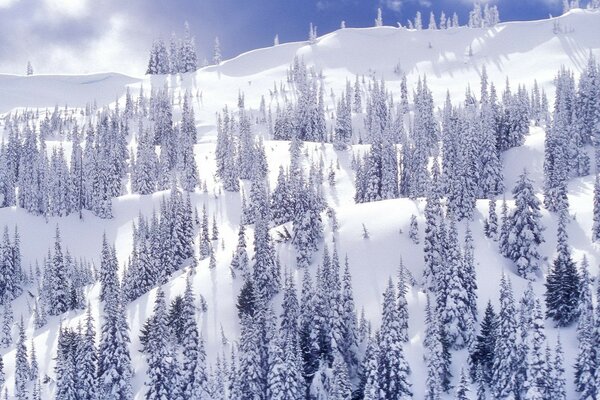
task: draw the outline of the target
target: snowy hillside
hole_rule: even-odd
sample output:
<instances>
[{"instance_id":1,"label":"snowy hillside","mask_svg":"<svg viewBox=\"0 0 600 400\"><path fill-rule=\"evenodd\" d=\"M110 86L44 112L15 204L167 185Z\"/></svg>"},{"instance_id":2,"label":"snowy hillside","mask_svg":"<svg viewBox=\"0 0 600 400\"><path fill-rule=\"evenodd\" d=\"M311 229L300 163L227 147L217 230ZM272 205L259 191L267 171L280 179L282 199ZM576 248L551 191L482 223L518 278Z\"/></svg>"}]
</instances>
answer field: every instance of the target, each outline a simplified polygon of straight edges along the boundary
<instances>
[{"instance_id":1,"label":"snowy hillside","mask_svg":"<svg viewBox=\"0 0 600 400\"><path fill-rule=\"evenodd\" d=\"M479 332L488 300L499 312L501 276L510 279L517 309L530 281L519 275L517 264L501 254L498 241L486 236L490 199L494 198L499 222L503 197L511 212L517 208L511 192L526 168L538 201L544 202L546 138L557 122L551 120L557 90L554 81L561 67L573 71L577 83L592 54L600 60L600 10L573 10L560 17L541 21L500 23L492 27L419 30L391 27L345 28L317 38L315 43L287 43L248 52L232 59L185 74L130 77L115 73L75 76L0 76L0 107L3 144L0 159L0 230L6 226L12 242L15 225L19 229L23 291L12 302L13 320L1 335L11 337L0 350L9 398L15 398L20 318L24 321L27 352L35 345L41 388L30 378L24 386L30 395L40 390L43 399L59 398L56 365L60 328L86 329L86 305L94 318L96 346L106 334L100 329L110 303L100 299L107 285L101 269L104 234L109 245L114 245L121 282L130 271L129 283L137 288L131 250L149 246L154 214L163 222L172 206L171 181L178 178L182 211L189 192L190 213L178 220L191 223L193 257L181 256L171 272L156 253L155 269L162 269L149 292L122 301L129 328L133 399L145 399L149 354L141 351L140 331L154 312L158 283L162 284L167 306L186 290L186 277L190 276L198 327L206 348L204 398L223 398L250 358L237 304L246 281L252 280L256 237L269 228L273 252L264 251L280 264L281 288L267 300L277 320L264 319L260 339L270 339L270 361L278 356L286 360L301 344L287 345L279 326L289 294L288 274L295 285L300 309L306 308L301 293L306 270L315 286L323 276L323 253L337 251L342 276L347 255L357 318L363 313L371 326L355 321L359 339L355 344L356 364L321 360L322 386L314 382L313 393L327 393L326 399L350 398L332 394L342 367L354 389L361 388L369 353L382 323L382 309L389 278L398 286L400 260L406 268L407 341L390 346L407 360L413 399L426 398L431 387L424 355L433 353L424 344L434 325L426 312L428 293L435 304L434 292L423 278L429 226L425 208L437 183L434 159L446 160L448 121L444 109L447 92L455 109L457 143L467 141L486 128L485 121L476 130L470 110L484 113L481 79L494 84L503 112L522 91L527 102L535 103L534 89L547 95L547 110L528 110L523 141L494 149L501 163L502 191L478 196L470 218L441 213L440 220L449 236L456 221L458 252L469 262L464 245L468 230L472 231L478 320L473 322L474 338ZM416 155L420 91L424 80L432 96L432 111L441 144L431 143L424 158L427 190L403 194L398 176L394 196L356 203L357 164L365 166L372 147L392 129L398 129L390 147L396 155L396 173L410 155ZM578 269L585 255L591 277L599 274L600 248L593 239L595 162L593 140L583 137L573 145L592 167L564 178L568 196L568 245ZM316 208L305 215L322 218L322 231L306 268L298 268L295 217L279 221L261 215L259 200L276 192L280 165L288 172L289 190ZM52 264L57 227L63 251L85 272L65 273L74 297L81 296L83 303L54 315L49 311L46 324L36 327L41 302L50 308L49 298L42 299L45 285L60 285L42 272ZM293 161L290 153L297 141L276 135L299 127L276 128L288 109L301 106L306 89L316 102L321 89L322 140L306 140ZM539 270L531 284L536 298L545 305L546 281L557 253L558 213L541 206L540 223L545 241L539 245ZM566 398L577 399L574 370L580 339L574 322L559 329L551 318L542 321L552 360L559 335L564 352ZM346 149L339 148L339 116L349 90L362 93L362 108L348 111L351 130ZM24 206L30 194L18 184L27 181L25 164L47 168L30 181L48 191L45 206ZM470 348L451 349L452 388L442 398L455 398L462 368L468 373ZM248 270L232 270L232 256L237 252L240 221L245 222L245 238L250 259ZM18 169L22 178L13 182L12 203L8 194L11 139L23 144ZM383 101L391 123L379 129L380 118L367 123L370 106L377 114L377 85L385 82ZM236 165L240 191L226 187L227 156L242 160L247 151L252 163ZM119 176L115 196L96 193L114 174ZM147 190L140 182L144 163L152 164L153 186ZM54 202L68 185L70 210ZM160 356L184 360L179 344ZM590 101L600 110L600 73L592 84L599 89ZM438 261L440 269L451 269L452 255ZM304 78L296 78L295 62L305 66ZM244 121L250 125L251 141L244 142ZM85 200L73 200L78 190L91 192ZM469 398L476 398L478 382L469 385ZM535 312L528 303L515 318ZM86 176L89 162L101 178ZM170 143L165 131L179 136L176 144ZM263 152L269 171L259 171ZM508 78L512 94L502 98ZM238 371L230 371L234 350ZM451 202L443 191L442 210ZM407 109L400 112L402 98L408 99ZM4 305L2 321L6 321L9 307ZM596 302L596 279L590 289ZM184 182L190 182L193 190L185 192ZM144 231L139 216L149 220ZM210 226L211 240L203 237ZM208 224L202 224L203 206ZM190 171L197 164L197 179Z\"/></svg>"}]
</instances>

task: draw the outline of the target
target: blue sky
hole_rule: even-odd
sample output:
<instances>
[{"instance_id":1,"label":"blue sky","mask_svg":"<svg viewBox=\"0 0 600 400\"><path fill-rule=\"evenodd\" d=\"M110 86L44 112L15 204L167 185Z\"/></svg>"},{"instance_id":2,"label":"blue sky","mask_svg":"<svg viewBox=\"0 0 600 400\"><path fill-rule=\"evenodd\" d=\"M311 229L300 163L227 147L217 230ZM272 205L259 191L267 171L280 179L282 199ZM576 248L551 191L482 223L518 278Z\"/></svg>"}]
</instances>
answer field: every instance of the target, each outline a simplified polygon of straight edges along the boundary
<instances>
[{"instance_id":1,"label":"blue sky","mask_svg":"<svg viewBox=\"0 0 600 400\"><path fill-rule=\"evenodd\" d=\"M181 34L184 21L188 21L195 36L200 57L211 58L214 37L219 36L224 57L228 58L252 49L272 45L274 36L278 34L281 42L306 40L309 22L318 26L319 35L338 29L341 20L345 20L348 27L372 27L378 6L383 9L384 25L395 25L398 20L403 24L418 11L422 12L424 21L428 21L430 10L438 16L443 9L448 15L457 12L461 23L465 23L473 2L469 0L0 0L0 72L23 73L27 60L31 60L36 71L42 73L81 73L112 70L138 75L144 72L147 55L153 38L160 36L168 39L172 31ZM558 15L562 8L562 0L489 0L500 9L501 20L526 20L546 18L549 14Z\"/></svg>"}]
</instances>

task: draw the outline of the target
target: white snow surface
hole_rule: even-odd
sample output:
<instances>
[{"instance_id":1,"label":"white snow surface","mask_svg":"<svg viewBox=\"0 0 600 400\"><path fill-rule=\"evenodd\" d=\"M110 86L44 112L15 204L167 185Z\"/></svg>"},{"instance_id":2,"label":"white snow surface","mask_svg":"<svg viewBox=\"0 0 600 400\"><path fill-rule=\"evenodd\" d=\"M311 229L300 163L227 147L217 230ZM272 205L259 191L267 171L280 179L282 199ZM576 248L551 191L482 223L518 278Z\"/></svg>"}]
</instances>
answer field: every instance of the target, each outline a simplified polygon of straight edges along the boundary
<instances>
[{"instance_id":1,"label":"white snow surface","mask_svg":"<svg viewBox=\"0 0 600 400\"><path fill-rule=\"evenodd\" d=\"M385 79L387 88L399 98L400 76L393 72L398 64L407 75L410 94L418 78L425 74L437 105L443 103L447 89L455 102L462 101L467 84L478 93L481 69L485 64L490 79L501 91L508 76L514 89L520 83L532 85L534 78L553 97L553 78L561 65L580 73L591 51L600 57L600 12L575 10L561 17L542 21L502 23L491 29L410 30L391 27L342 29L319 38L314 46L304 42L283 44L246 53L218 65L180 76L157 76L140 79L112 73L80 76L37 76L23 77L0 75L0 112L23 107L81 106L96 99L99 105L109 104L125 93L128 84L135 95L141 84L146 89L167 85L177 92L201 93L193 103L200 137L195 149L201 179L207 182L208 194L197 190L192 196L193 204L200 209L205 203L211 216L215 212L226 249L217 248L217 269L209 271L208 260L199 262L193 281L196 297L202 293L209 307L199 318L210 361L223 351L220 330L233 342L239 336L235 304L241 281L230 277L229 268L232 252L236 245L240 211L240 194L224 192L214 178L215 114L227 105L234 110L240 90L245 94L247 108L258 109L261 97L274 107L282 98L268 94L275 84L286 83L286 72L296 55L318 71L322 70L327 89L333 89L334 98L326 90L330 113L347 80L353 82L356 74ZM336 209L340 227L336 240L341 255L349 254L357 312L362 306L375 327L379 323L383 290L390 276L395 278L400 258L416 278L421 278L423 266L422 244L416 246L408 237L410 214L418 215L421 244L424 230L424 200L399 199L355 205L350 152L336 152L330 144L306 143L305 162L323 157L326 166L339 161L335 187L323 186L327 202ZM140 210L148 216L165 193L157 193L151 196L125 195L114 200L114 219L102 220L85 211L81 220L76 216L44 219L14 208L0 209L0 227L19 225L24 267L41 259L52 245L56 224L60 227L63 243L73 256L91 259L98 263L103 231L116 245L119 260L123 265L131 251L132 222ZM483 236L483 221L487 213L487 201L478 201L474 221L469 224L475 238L480 315L489 299L497 305L500 276L509 274L518 299L528 283L516 275L514 266L497 252L497 244ZM586 254L590 262L592 275L597 275L600 249L591 241L593 175L570 181L569 202L573 219L569 225L570 242L577 262ZM53 376L58 325L75 326L84 318L84 312L71 312L59 317L50 317L47 325L35 331L28 307L30 297L25 294L14 302L15 320L22 314L26 317L27 335L34 340L39 359L41 375ZM523 146L510 150L503 155L507 199L511 199L510 188L525 167L534 179L536 191L541 192L543 174L544 130L533 127ZM424 397L426 371L422 356L423 350L425 296L415 287L408 292L410 343L404 347L412 370L411 380L415 399ZM155 290L128 305L127 313L131 331L131 352L134 362L136 399L143 399L146 362L139 350L139 329L151 314L155 294ZM270 169L270 182L274 185L278 167L289 163L288 142L266 141L265 146ZM559 330L566 356L568 398L575 398L572 375L577 343L573 328ZM544 274L555 251L556 217L542 210L546 242L539 248L544 260ZM300 282L301 272L295 268L293 247L279 244L277 248L283 264ZM168 300L184 292L186 267L164 286ZM2 350L9 393L13 392L14 346ZM87 291L94 317L99 324L99 288L97 284ZM455 384L461 367L466 366L466 351L453 353L453 371ZM547 320L545 332L553 345L559 331ZM535 293L542 298L544 278L540 276L534 284ZM327 224L324 238L331 250L333 233ZM44 385L44 398L50 398L53 385ZM362 238L362 223L369 229L370 239ZM553 29L556 20L565 33L554 34ZM313 273L320 259L319 252L310 268ZM364 129L360 118L355 121L355 129ZM248 243L252 243L252 229L247 229ZM470 45L474 55L467 55Z\"/></svg>"}]
</instances>

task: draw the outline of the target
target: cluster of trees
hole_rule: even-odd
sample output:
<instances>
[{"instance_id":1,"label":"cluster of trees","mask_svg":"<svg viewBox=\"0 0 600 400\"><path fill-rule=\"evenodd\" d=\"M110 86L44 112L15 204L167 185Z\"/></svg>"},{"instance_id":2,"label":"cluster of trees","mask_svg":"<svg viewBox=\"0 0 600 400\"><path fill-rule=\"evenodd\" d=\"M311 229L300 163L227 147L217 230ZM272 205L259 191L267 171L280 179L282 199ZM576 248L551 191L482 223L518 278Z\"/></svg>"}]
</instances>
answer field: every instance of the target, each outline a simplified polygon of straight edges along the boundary
<instances>
[{"instance_id":1,"label":"cluster of trees","mask_svg":"<svg viewBox=\"0 0 600 400\"><path fill-rule=\"evenodd\" d=\"M182 119L177 125L173 121L172 104L174 100L168 89L152 91L148 99L142 89L136 101L127 90L124 110L120 110L118 102L113 110L105 109L97 114L94 122L92 116L80 129L71 115L56 108L52 114L47 113L41 121L39 113L24 115L15 114L7 120L7 143L0 146L0 207L18 206L35 215L52 216L63 216L88 210L102 218L112 218L112 199L125 193L126 177L131 176L131 189L133 193L150 194L158 190L168 190L176 180L185 191L193 191L200 185L193 147L197 139L194 112L189 92L183 96ZM62 146L47 149L46 138L61 136L70 128L66 138L73 142L69 160ZM136 152L127 148L131 120L138 120L139 129ZM160 158L157 154L156 145L161 147Z\"/></svg>"},{"instance_id":2,"label":"cluster of trees","mask_svg":"<svg viewBox=\"0 0 600 400\"><path fill-rule=\"evenodd\" d=\"M314 280L306 269L299 298L293 279L286 274L283 286L283 296L280 319L275 316L272 304L254 277L247 277L238 299L238 314L241 326L241 334L238 353L230 365L231 373L226 375L225 398L340 398L361 397L363 393L384 393L388 396L410 396L409 368L404 357L403 345L408 339L406 331L408 318L404 283L399 283L399 294L395 290L391 280L384 296L382 327L377 334L371 335L369 325L363 316L359 322L356 314L349 267L347 259L342 273L336 248L331 257L326 249ZM368 343L368 356L361 365L361 348Z\"/></svg>"},{"instance_id":3,"label":"cluster of trees","mask_svg":"<svg viewBox=\"0 0 600 400\"><path fill-rule=\"evenodd\" d=\"M168 48L165 42L161 39L157 39L153 43L146 73L151 75L170 74L193 72L197 70L198 66L198 62L194 40L190 32L187 21L184 26L184 34L182 39L178 39L173 33Z\"/></svg>"},{"instance_id":4,"label":"cluster of trees","mask_svg":"<svg viewBox=\"0 0 600 400\"><path fill-rule=\"evenodd\" d=\"M581 4L580 0L563 0L563 13L565 13L573 9L581 8ZM587 8L590 9L600 9L600 1L596 0L589 0L587 3Z\"/></svg>"},{"instance_id":5,"label":"cluster of trees","mask_svg":"<svg viewBox=\"0 0 600 400\"><path fill-rule=\"evenodd\" d=\"M12 240L11 240L8 227L5 226L3 232L2 239L0 242L0 304L6 304L21 294L23 290L23 285L26 278L23 273L22 266L20 242L20 237L16 226Z\"/></svg>"},{"instance_id":6,"label":"cluster of trees","mask_svg":"<svg viewBox=\"0 0 600 400\"><path fill-rule=\"evenodd\" d=\"M46 323L46 314L53 315L59 315L70 310L84 309L86 302L83 288L88 285L94 283L96 279L93 273L91 264L84 260L75 260L66 248L64 252L59 230L57 226L53 251L49 249L47 257L43 262L44 267L38 289L40 294L34 310L34 323L38 328ZM116 259L113 248L112 256Z\"/></svg>"},{"instance_id":7,"label":"cluster of trees","mask_svg":"<svg viewBox=\"0 0 600 400\"><path fill-rule=\"evenodd\" d=\"M169 189L174 181L178 180L185 191L192 192L199 186L198 169L194 155L194 145L197 139L193 107L190 103L190 95L186 92L183 102L181 123L176 126L173 122L173 116L171 99L168 89L154 91L150 101L149 113L150 127L145 127L140 118L136 152L131 161L131 186L132 192L146 195L156 191ZM156 145L160 145L160 158L156 152Z\"/></svg>"},{"instance_id":8,"label":"cluster of trees","mask_svg":"<svg viewBox=\"0 0 600 400\"><path fill-rule=\"evenodd\" d=\"M165 299L165 295L161 288L157 290L154 307L153 314L145 323L141 333L140 339L147 362L146 398L190 399L215 398L210 396L210 390L206 365L206 355L196 319L198 314L195 304L195 300L191 285L191 276L188 275L184 296L177 296L168 308Z\"/></svg>"},{"instance_id":9,"label":"cluster of trees","mask_svg":"<svg viewBox=\"0 0 600 400\"><path fill-rule=\"evenodd\" d=\"M324 94L324 85L319 75L313 69L309 70L302 59L295 57L292 65L288 71L288 84L292 86L293 96L298 100L294 103L286 100L281 107L278 102L274 120L269 129L272 136L275 140L289 140L293 138L305 141L328 141L325 113Z\"/></svg>"},{"instance_id":10,"label":"cluster of trees","mask_svg":"<svg viewBox=\"0 0 600 400\"><path fill-rule=\"evenodd\" d=\"M195 218L194 217L189 194L185 198L176 186L171 189L169 198L161 200L159 215L154 210L150 220L140 215L138 219L138 223L133 225L133 249L123 276L123 296L125 301L133 301L159 284L164 284L170 275L181 267L183 263L194 257ZM106 241L103 245L102 262L110 262L108 249ZM115 265L110 269L116 269Z\"/></svg>"},{"instance_id":11,"label":"cluster of trees","mask_svg":"<svg viewBox=\"0 0 600 400\"><path fill-rule=\"evenodd\" d=\"M547 102L535 84L531 99L523 86L513 95L508 84L500 102L493 84L488 84L485 68L482 72L481 91L479 100L468 89L464 105L453 106L449 94L443 109L440 124L434 114L433 98L425 80L419 81L414 97L414 112L412 119L408 119L408 100L405 83L402 83L400 104L395 104L382 83L372 82L367 91L365 123L368 134L363 139L371 143L371 148L361 157L355 157L353 165L356 173L356 185L355 202L363 202L400 197L422 197L427 195L430 181L439 175L441 195L447 198L450 210L459 219L472 217L476 198L492 198L504 191L501 158L502 151L521 145L528 130L530 117L541 123L545 121ZM434 160L434 168L429 168L431 156ZM442 171L437 165L441 159Z\"/></svg>"},{"instance_id":12,"label":"cluster of trees","mask_svg":"<svg viewBox=\"0 0 600 400\"><path fill-rule=\"evenodd\" d=\"M566 399L566 379L563 350L559 338L552 352L551 345L545 335L543 307L540 299L536 298L531 285L530 285L517 305L515 301L510 279L503 275L500 285L500 304L497 314L489 302L478 334L472 346L469 359L471 379L477 384L477 398L487 398L486 392L495 398L541 398Z\"/></svg>"},{"instance_id":13,"label":"cluster of trees","mask_svg":"<svg viewBox=\"0 0 600 400\"><path fill-rule=\"evenodd\" d=\"M499 12L496 5L491 6L486 2L483 8L478 0L473 3L473 9L469 13L468 27L473 28L483 28L492 27L500 22ZM451 18L446 16L445 12L442 11L438 22L433 11L431 11L428 27L430 30L455 28L460 26L458 16L455 12ZM407 28L419 30L423 29L422 13L418 10L414 19L407 21ZM375 27L383 26L383 20L381 8L378 8L377 18L375 20ZM346 26L342 21L342 29ZM312 33L312 24L311 31Z\"/></svg>"},{"instance_id":14,"label":"cluster of trees","mask_svg":"<svg viewBox=\"0 0 600 400\"><path fill-rule=\"evenodd\" d=\"M44 135L36 133L34 126L27 124L22 130L16 125L10 124L8 145L2 149L0 156L0 174L3 178L1 202L2 207L18 205L34 215L55 216L63 216L86 209L91 210L95 215L105 218L111 217L112 211L111 198L121 194L123 189L123 179L127 171L128 151L126 145L127 126L121 123L118 109L113 112L106 112L101 115L95 128L90 123L85 130L74 127L72 134L73 145L69 163L61 146L53 148L49 156ZM85 147L80 146L85 135Z\"/></svg>"},{"instance_id":15,"label":"cluster of trees","mask_svg":"<svg viewBox=\"0 0 600 400\"><path fill-rule=\"evenodd\" d=\"M549 211L556 212L568 207L567 184L569 178L589 175L591 161L584 146L589 145L598 146L600 138L600 108L597 99L600 89L600 66L591 55L587 65L582 73L576 86L573 73L563 68L558 74L555 80L556 92L552 123L546 133L544 167L544 205Z\"/></svg>"}]
</instances>

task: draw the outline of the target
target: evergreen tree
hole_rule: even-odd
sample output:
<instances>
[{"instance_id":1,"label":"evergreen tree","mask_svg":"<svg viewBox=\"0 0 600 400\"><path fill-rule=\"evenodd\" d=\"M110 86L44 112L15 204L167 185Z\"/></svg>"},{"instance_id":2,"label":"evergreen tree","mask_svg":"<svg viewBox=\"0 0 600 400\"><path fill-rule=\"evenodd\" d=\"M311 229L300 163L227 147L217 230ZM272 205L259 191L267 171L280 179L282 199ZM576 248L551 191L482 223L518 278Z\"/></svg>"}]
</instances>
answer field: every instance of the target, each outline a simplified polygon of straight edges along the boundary
<instances>
[{"instance_id":1,"label":"evergreen tree","mask_svg":"<svg viewBox=\"0 0 600 400\"><path fill-rule=\"evenodd\" d=\"M222 59L221 51L220 42L218 37L215 37L214 45L213 50L213 64L218 65L221 63Z\"/></svg>"},{"instance_id":2,"label":"evergreen tree","mask_svg":"<svg viewBox=\"0 0 600 400\"><path fill-rule=\"evenodd\" d=\"M564 356L560 339L560 335L557 339L557 342L555 350L555 356L550 377L550 382L553 382L550 386L547 394L553 399L560 400L564 400L567 398L566 391L565 373L564 362Z\"/></svg>"},{"instance_id":3,"label":"evergreen tree","mask_svg":"<svg viewBox=\"0 0 600 400\"><path fill-rule=\"evenodd\" d=\"M404 357L401 339L399 335L399 327L397 315L397 310L394 287L390 278L383 297L383 309L379 345L379 358L378 362L379 370L379 384L380 392L385 399L401 399L407 396L412 397L411 386L408 380L410 369Z\"/></svg>"},{"instance_id":4,"label":"evergreen tree","mask_svg":"<svg viewBox=\"0 0 600 400\"><path fill-rule=\"evenodd\" d=\"M182 374L181 381L182 387L180 392L183 399L202 399L205 395L205 387L207 380L205 365L206 355L204 349L203 341L199 334L196 318L195 298L193 293L191 275L188 275L186 281L186 287L183 300L183 308L182 313L183 325L183 355Z\"/></svg>"},{"instance_id":5,"label":"evergreen tree","mask_svg":"<svg viewBox=\"0 0 600 400\"><path fill-rule=\"evenodd\" d=\"M101 329L101 338L98 353L98 378L99 386L98 390L99 398L110 400L128 400L133 398L131 382L133 371L129 349L129 329L124 310L119 287L113 292L108 292L113 298L106 301L104 308L104 318Z\"/></svg>"},{"instance_id":6,"label":"evergreen tree","mask_svg":"<svg viewBox=\"0 0 600 400\"><path fill-rule=\"evenodd\" d=\"M30 368L27 354L25 329L22 316L18 328L18 339L16 344L15 365L14 375L15 379L15 398L18 400L27 400L28 395L26 386L30 379Z\"/></svg>"},{"instance_id":7,"label":"evergreen tree","mask_svg":"<svg viewBox=\"0 0 600 400\"><path fill-rule=\"evenodd\" d=\"M528 279L533 280L539 271L539 254L537 248L544 240L542 236L541 215L539 209L539 202L535 196L531 180L529 179L526 170L520 176L518 181L513 191L516 207L513 211L508 219L510 226L508 236L508 244L507 253L509 258L516 263L519 275Z\"/></svg>"},{"instance_id":8,"label":"evergreen tree","mask_svg":"<svg viewBox=\"0 0 600 400\"><path fill-rule=\"evenodd\" d=\"M517 337L517 323L515 319L516 312L511 284L509 280L503 275L500 285L500 310L498 316L496 340L495 340L491 379L492 391L497 398L503 399L515 394L515 383L517 348L516 349Z\"/></svg>"},{"instance_id":9,"label":"evergreen tree","mask_svg":"<svg viewBox=\"0 0 600 400\"><path fill-rule=\"evenodd\" d=\"M456 397L454 397L458 400L467 400L469 399L469 395L468 395L470 391L469 384L466 374L464 373L464 369L461 369L460 379L459 384L456 391Z\"/></svg>"},{"instance_id":10,"label":"evergreen tree","mask_svg":"<svg viewBox=\"0 0 600 400\"><path fill-rule=\"evenodd\" d=\"M54 252L50 261L50 271L48 275L50 281L49 292L49 309L48 311L50 315L58 315L64 313L69 309L68 298L67 266L63 254L60 236L60 232L57 225L56 230Z\"/></svg>"},{"instance_id":11,"label":"evergreen tree","mask_svg":"<svg viewBox=\"0 0 600 400\"><path fill-rule=\"evenodd\" d=\"M100 300L106 302L115 298L115 292L119 290L119 282L117 273L118 269L118 263L116 257L115 250L108 245L106 234L103 234L103 238L101 254L99 279L101 284L100 296Z\"/></svg>"},{"instance_id":12,"label":"evergreen tree","mask_svg":"<svg viewBox=\"0 0 600 400\"><path fill-rule=\"evenodd\" d=\"M60 399L67 399L72 400L77 399L75 352L79 343L79 337L77 333L71 329L64 329L60 327L58 339L56 361L55 365L56 383L56 393L55 398Z\"/></svg>"},{"instance_id":13,"label":"evergreen tree","mask_svg":"<svg viewBox=\"0 0 600 400\"><path fill-rule=\"evenodd\" d=\"M167 324L167 313L164 293L160 287L157 290L154 307L152 328L149 332L145 349L148 354L148 359L147 380L145 384L148 388L145 395L145 399L167 399L176 398L180 395L179 391L180 387L180 380L177 362L173 350Z\"/></svg>"},{"instance_id":14,"label":"evergreen tree","mask_svg":"<svg viewBox=\"0 0 600 400\"><path fill-rule=\"evenodd\" d=\"M88 307L85 326L85 330L81 338L81 342L76 351L76 358L78 365L76 372L77 388L77 398L84 400L98 400L98 390L97 369L98 355L95 340L96 333L94 326L94 321L91 315L91 310L89 306Z\"/></svg>"},{"instance_id":15,"label":"evergreen tree","mask_svg":"<svg viewBox=\"0 0 600 400\"><path fill-rule=\"evenodd\" d=\"M2 336L0 342L3 348L9 347L13 342L12 333L12 329L14 321L14 318L12 306L12 302L8 301L4 303L2 315Z\"/></svg>"},{"instance_id":16,"label":"evergreen tree","mask_svg":"<svg viewBox=\"0 0 600 400\"><path fill-rule=\"evenodd\" d=\"M600 174L596 174L595 184L594 185L593 208L593 215L592 236L592 240L596 241L600 240Z\"/></svg>"},{"instance_id":17,"label":"evergreen tree","mask_svg":"<svg viewBox=\"0 0 600 400\"><path fill-rule=\"evenodd\" d=\"M488 219L486 220L485 231L486 236L495 240L497 240L498 236L498 220L496 212L496 202L494 198L489 201L488 214Z\"/></svg>"},{"instance_id":18,"label":"evergreen tree","mask_svg":"<svg viewBox=\"0 0 600 400\"><path fill-rule=\"evenodd\" d=\"M497 318L490 300L488 302L483 319L480 325L480 331L473 344L469 360L471 368L470 372L472 379L477 379L477 374L481 374L481 379L490 384L493 370L494 355L496 336Z\"/></svg>"},{"instance_id":19,"label":"evergreen tree","mask_svg":"<svg viewBox=\"0 0 600 400\"><path fill-rule=\"evenodd\" d=\"M577 391L582 393L582 398L592 398L596 392L596 383L594 378L595 358L595 354L593 347L595 342L594 335L594 307L592 301L592 297L587 259L584 258L581 268L581 285L579 305L579 316L577 328L578 350L575 365L575 383Z\"/></svg>"},{"instance_id":20,"label":"evergreen tree","mask_svg":"<svg viewBox=\"0 0 600 400\"><path fill-rule=\"evenodd\" d=\"M543 320L543 315L540 302L536 298L533 313L533 333L527 361L528 369L528 386L526 396L529 399L543 399L546 389L546 377L548 366L543 351L545 339Z\"/></svg>"},{"instance_id":21,"label":"evergreen tree","mask_svg":"<svg viewBox=\"0 0 600 400\"><path fill-rule=\"evenodd\" d=\"M578 311L581 285L579 275L575 264L572 258L568 243L567 228L567 222L568 216L566 210L562 210L559 215L558 236L557 251L558 253L551 270L547 277L546 286L546 315L554 320L558 326L568 326L578 317Z\"/></svg>"}]
</instances>

